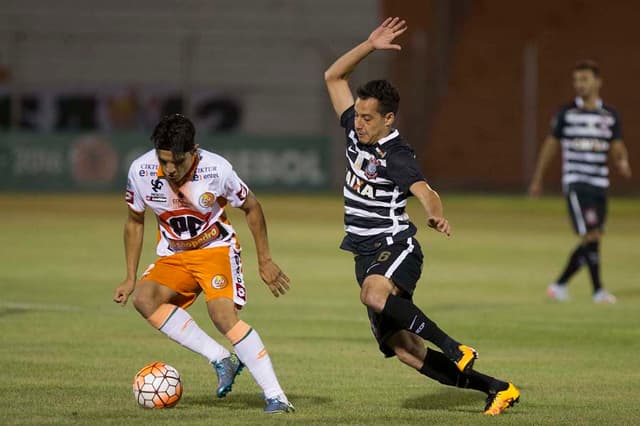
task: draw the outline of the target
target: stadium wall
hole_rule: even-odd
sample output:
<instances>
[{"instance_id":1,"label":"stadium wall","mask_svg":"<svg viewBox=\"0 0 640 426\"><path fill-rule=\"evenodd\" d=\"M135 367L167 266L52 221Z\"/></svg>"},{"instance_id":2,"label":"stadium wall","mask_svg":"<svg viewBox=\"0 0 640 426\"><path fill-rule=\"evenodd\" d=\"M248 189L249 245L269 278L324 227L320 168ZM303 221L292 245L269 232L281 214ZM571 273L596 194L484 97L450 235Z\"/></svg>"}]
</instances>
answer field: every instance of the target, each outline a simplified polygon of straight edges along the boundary
<instances>
[{"instance_id":1,"label":"stadium wall","mask_svg":"<svg viewBox=\"0 0 640 426\"><path fill-rule=\"evenodd\" d=\"M129 166L134 159L153 147L146 136L139 133L56 133L45 135L29 132L0 133L0 164L5 175L0 182L0 191L74 191L100 192L105 191L124 191ZM240 177L254 190L297 192L310 192L327 190L331 183L328 142L325 138L309 136L287 137L262 136L234 134L230 135L203 135L198 138L199 145L204 149L213 150L229 160ZM155 180L156 170L140 171L140 176ZM197 173L196 178L207 178L207 170Z\"/></svg>"},{"instance_id":2,"label":"stadium wall","mask_svg":"<svg viewBox=\"0 0 640 426\"><path fill-rule=\"evenodd\" d=\"M425 41L414 32L403 52L413 57L395 60L391 66L405 97L401 114L402 125L411 128L412 142L420 150L425 173L440 187L469 190L501 190L522 192L528 185L540 145L549 131L550 121L557 108L573 98L571 71L576 61L589 58L600 63L604 81L602 98L617 108L622 118L624 135L635 176L629 181L622 179L612 167L612 193L640 195L640 122L634 119L640 113L635 86L636 77L640 72L640 57L634 54L637 48L635 29L640 3L621 0L603 2L580 0L562 2L551 0L520 2L501 0L398 2L386 0L384 6L385 14L414 17L429 14L441 19L428 25L442 26L442 16L448 16L448 31L424 31ZM445 45L440 54L445 56L444 88L431 87L441 93L430 117L428 110L414 108L412 87L421 85L415 72L407 73L407 63L415 62L421 46L427 49ZM560 192L560 162L556 161L547 175L546 186L552 192ZM432 78L433 73L428 64L423 67L423 79ZM411 19L409 24L427 22L428 17L421 20ZM459 8L452 10L452 5L457 3ZM425 128L424 120L432 124Z\"/></svg>"}]
</instances>

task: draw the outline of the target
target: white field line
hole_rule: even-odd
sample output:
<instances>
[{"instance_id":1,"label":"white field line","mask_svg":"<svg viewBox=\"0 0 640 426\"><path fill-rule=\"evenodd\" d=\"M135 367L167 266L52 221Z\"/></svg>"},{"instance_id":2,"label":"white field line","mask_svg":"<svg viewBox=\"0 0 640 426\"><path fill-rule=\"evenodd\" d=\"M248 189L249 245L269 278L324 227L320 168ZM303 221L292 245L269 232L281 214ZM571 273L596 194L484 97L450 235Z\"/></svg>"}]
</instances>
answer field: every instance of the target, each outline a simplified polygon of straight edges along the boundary
<instances>
[{"instance_id":1,"label":"white field line","mask_svg":"<svg viewBox=\"0 0 640 426\"><path fill-rule=\"evenodd\" d=\"M30 311L61 311L65 312L74 311L82 311L83 309L79 307L74 305L54 304L36 304L28 303L6 302L0 302L0 308L21 310Z\"/></svg>"}]
</instances>

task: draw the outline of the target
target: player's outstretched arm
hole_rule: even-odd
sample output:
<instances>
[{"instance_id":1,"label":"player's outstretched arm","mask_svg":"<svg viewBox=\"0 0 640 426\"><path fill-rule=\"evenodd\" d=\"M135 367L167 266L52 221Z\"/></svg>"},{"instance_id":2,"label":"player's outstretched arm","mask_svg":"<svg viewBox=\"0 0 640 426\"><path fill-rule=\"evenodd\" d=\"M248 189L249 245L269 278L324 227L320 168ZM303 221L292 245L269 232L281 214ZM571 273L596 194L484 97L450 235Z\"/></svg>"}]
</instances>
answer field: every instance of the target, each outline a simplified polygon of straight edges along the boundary
<instances>
[{"instance_id":1,"label":"player's outstretched arm","mask_svg":"<svg viewBox=\"0 0 640 426\"><path fill-rule=\"evenodd\" d=\"M138 212L130 209L124 229L124 234L125 254L127 269L127 275L125 279L115 290L113 301L122 305L126 305L127 301L135 286L138 266L143 244L144 230L144 212Z\"/></svg>"},{"instance_id":2,"label":"player's outstretched arm","mask_svg":"<svg viewBox=\"0 0 640 426\"><path fill-rule=\"evenodd\" d=\"M425 181L419 181L412 184L409 189L412 194L420 201L426 214L428 226L433 229L448 236L451 236L451 227L447 219L443 215L443 208L441 200L437 192L430 187Z\"/></svg>"},{"instance_id":3,"label":"player's outstretched arm","mask_svg":"<svg viewBox=\"0 0 640 426\"><path fill-rule=\"evenodd\" d=\"M618 171L622 176L628 179L632 178L632 173L630 165L628 159L628 153L625 145L622 140L618 139L612 142L611 148L610 152L615 164Z\"/></svg>"},{"instance_id":4,"label":"player's outstretched arm","mask_svg":"<svg viewBox=\"0 0 640 426\"><path fill-rule=\"evenodd\" d=\"M544 175L547 169L554 157L559 146L559 140L553 136L549 135L545 140L541 149L539 156L528 192L531 197L539 197L542 193L542 184Z\"/></svg>"},{"instance_id":5,"label":"player's outstretched arm","mask_svg":"<svg viewBox=\"0 0 640 426\"><path fill-rule=\"evenodd\" d=\"M268 240L266 220L261 206L254 194L249 192L245 201L240 208L244 211L246 220L254 240L258 257L259 271L261 278L269 288L274 296L284 295L289 288L290 279L284 273L276 263L272 261Z\"/></svg>"},{"instance_id":6,"label":"player's outstretched arm","mask_svg":"<svg viewBox=\"0 0 640 426\"><path fill-rule=\"evenodd\" d=\"M358 64L362 60L373 51L379 49L387 49L400 50L402 46L392 43L394 39L406 31L407 27L405 21L397 17L393 18L389 17L369 35L368 39L359 44L336 60L325 72L325 80L331 101L338 118L340 118L343 112L355 103L348 83L348 77Z\"/></svg>"}]
</instances>

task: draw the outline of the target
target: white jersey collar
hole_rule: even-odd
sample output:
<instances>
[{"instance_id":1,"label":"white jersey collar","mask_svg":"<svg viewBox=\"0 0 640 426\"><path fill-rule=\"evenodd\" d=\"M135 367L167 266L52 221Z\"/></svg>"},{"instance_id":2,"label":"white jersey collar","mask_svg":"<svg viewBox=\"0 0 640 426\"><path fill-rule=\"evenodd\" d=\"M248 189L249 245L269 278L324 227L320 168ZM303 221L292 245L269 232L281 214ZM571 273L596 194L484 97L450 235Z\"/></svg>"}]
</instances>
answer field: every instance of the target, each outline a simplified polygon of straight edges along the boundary
<instances>
[{"instance_id":1,"label":"white jersey collar","mask_svg":"<svg viewBox=\"0 0 640 426\"><path fill-rule=\"evenodd\" d=\"M581 109L584 109L584 105L585 105L583 98L579 96L577 96L574 101L577 107ZM596 99L596 109L601 109L603 106L603 102L601 98Z\"/></svg>"},{"instance_id":2,"label":"white jersey collar","mask_svg":"<svg viewBox=\"0 0 640 426\"><path fill-rule=\"evenodd\" d=\"M399 136L399 132L397 129L393 129L393 130L390 134L385 137L380 139L377 143L378 145L382 145L388 141L393 139Z\"/></svg>"}]
</instances>

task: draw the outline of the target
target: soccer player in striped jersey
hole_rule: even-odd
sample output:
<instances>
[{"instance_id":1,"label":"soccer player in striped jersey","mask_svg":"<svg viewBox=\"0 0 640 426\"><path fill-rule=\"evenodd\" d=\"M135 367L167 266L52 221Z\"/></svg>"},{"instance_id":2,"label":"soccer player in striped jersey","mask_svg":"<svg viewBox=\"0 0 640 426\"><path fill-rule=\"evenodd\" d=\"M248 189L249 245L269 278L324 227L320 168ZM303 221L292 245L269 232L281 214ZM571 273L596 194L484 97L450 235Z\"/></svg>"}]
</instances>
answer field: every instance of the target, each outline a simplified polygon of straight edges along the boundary
<instances>
[{"instance_id":1,"label":"soccer player in striped jersey","mask_svg":"<svg viewBox=\"0 0 640 426\"><path fill-rule=\"evenodd\" d=\"M577 64L573 71L573 81L576 97L573 102L560 108L553 121L552 131L543 144L529 190L531 197L541 196L543 177L558 148L562 148L563 191L566 195L570 217L574 228L581 240L571 253L565 268L555 282L548 286L547 293L550 298L561 301L568 300L567 282L584 264L588 267L593 287L593 302L598 303L616 303L616 297L603 288L600 273L600 244L603 234L607 211L607 190L609 186L609 174L608 161L611 156L619 174L630 179L631 173L627 151L623 142L620 118L612 107L603 103L599 93L602 82L598 65L592 61L584 61Z\"/></svg>"},{"instance_id":2,"label":"soccer player in striped jersey","mask_svg":"<svg viewBox=\"0 0 640 426\"><path fill-rule=\"evenodd\" d=\"M127 272L125 280L116 288L113 301L124 306L135 288L133 304L140 314L155 328L174 341L206 358L218 376L217 395L220 399L230 392L236 376L245 365L264 393L266 414L285 413L295 410L279 384L268 353L257 331L239 318L238 312L246 302L247 291L244 283L240 244L225 211L227 205L242 209L256 246L260 276L276 297L289 290L289 279L271 258L264 215L258 200L223 157L202 149L195 142L195 128L190 120L178 113L162 118L152 134L154 148L133 161L129 170L126 199L129 208L124 235ZM138 280L137 273L143 242L146 209L155 213L158 227L157 260L147 268ZM237 354L232 354L202 330L186 310L196 299L203 292L209 316L216 327L229 341Z\"/></svg>"},{"instance_id":3,"label":"soccer player in striped jersey","mask_svg":"<svg viewBox=\"0 0 640 426\"><path fill-rule=\"evenodd\" d=\"M397 18L388 18L364 41L336 60L325 72L325 80L332 104L346 132L346 176L343 190L344 198L345 237L340 247L355 254L355 274L361 289L360 299L367 309L372 330L381 351L387 357L397 356L401 362L444 384L483 391L488 396L484 414L496 416L519 400L520 393L514 385L472 370L477 354L474 349L455 340L442 330L413 303L413 294L421 272L423 257L419 242L414 238L417 230L405 211L408 197L414 195L424 208L427 226L448 236L451 230L438 195L427 183L419 168L413 151L393 126L399 106L399 93L387 80L373 80L358 88L355 101L348 83L348 76L364 58L377 49L401 49L392 41L406 30L406 22ZM425 346L425 339L435 344L442 352Z\"/></svg>"}]
</instances>

